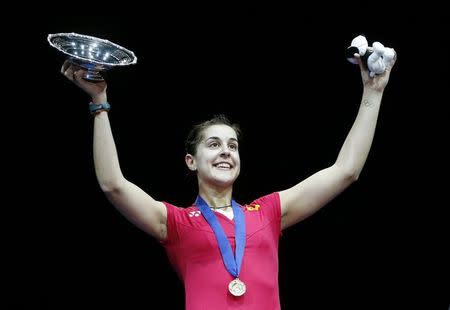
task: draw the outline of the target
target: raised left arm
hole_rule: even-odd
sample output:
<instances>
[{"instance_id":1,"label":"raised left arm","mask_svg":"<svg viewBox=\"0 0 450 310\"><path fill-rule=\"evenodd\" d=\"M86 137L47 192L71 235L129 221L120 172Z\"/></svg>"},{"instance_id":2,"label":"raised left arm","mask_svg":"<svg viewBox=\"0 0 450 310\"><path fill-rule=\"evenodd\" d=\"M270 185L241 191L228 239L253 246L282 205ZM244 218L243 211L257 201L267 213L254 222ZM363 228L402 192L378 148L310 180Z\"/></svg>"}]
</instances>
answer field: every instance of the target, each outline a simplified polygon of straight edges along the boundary
<instances>
[{"instance_id":1,"label":"raised left arm","mask_svg":"<svg viewBox=\"0 0 450 310\"><path fill-rule=\"evenodd\" d=\"M396 57L387 69L383 74L370 78L367 71L358 56L364 88L360 107L355 120L342 146L335 163L329 167L317 172L296 185L286 190L280 192L282 220L282 230L296 223L313 214L339 194L351 184L358 179L360 173L366 161L373 140L381 102L384 90L388 82L391 69L395 62Z\"/></svg>"}]
</instances>

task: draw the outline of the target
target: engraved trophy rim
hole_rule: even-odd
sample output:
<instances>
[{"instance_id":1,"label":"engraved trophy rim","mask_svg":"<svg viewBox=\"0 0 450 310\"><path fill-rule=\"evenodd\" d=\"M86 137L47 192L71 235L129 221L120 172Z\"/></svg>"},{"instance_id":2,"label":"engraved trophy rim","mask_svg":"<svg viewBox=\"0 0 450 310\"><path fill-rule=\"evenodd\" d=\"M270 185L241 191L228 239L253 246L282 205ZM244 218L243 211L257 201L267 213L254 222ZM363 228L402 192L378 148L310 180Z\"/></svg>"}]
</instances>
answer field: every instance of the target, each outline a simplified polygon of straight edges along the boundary
<instances>
[{"instance_id":1,"label":"engraved trophy rim","mask_svg":"<svg viewBox=\"0 0 450 310\"><path fill-rule=\"evenodd\" d=\"M68 60L73 64L86 69L83 78L87 80L96 81L104 81L104 77L100 74L114 67L136 64L137 58L134 52L122 46L105 39L100 38L93 36L71 32L47 34L47 40L50 45L58 50L68 56Z\"/></svg>"},{"instance_id":2,"label":"engraved trophy rim","mask_svg":"<svg viewBox=\"0 0 450 310\"><path fill-rule=\"evenodd\" d=\"M86 62L109 67L133 65L137 63L137 58L134 52L124 47L109 40L89 35L81 34L73 32L64 32L60 33L52 33L47 35L47 40L50 45L63 53L79 61ZM110 48L109 55L114 55L115 52L120 52L125 54L127 56L119 61L117 58L111 57L101 60L93 58L95 57L83 56L71 51L70 47L78 41L91 42L94 44L102 44ZM58 43L54 42L59 39Z\"/></svg>"}]
</instances>

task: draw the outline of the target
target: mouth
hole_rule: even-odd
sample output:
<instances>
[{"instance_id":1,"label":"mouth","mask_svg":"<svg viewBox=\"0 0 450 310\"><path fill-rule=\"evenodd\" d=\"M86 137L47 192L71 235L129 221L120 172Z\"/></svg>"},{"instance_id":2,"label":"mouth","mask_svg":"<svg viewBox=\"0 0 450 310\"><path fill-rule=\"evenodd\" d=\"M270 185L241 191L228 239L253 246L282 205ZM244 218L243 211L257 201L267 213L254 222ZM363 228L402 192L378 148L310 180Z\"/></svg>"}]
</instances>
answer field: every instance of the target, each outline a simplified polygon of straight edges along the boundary
<instances>
[{"instance_id":1,"label":"mouth","mask_svg":"<svg viewBox=\"0 0 450 310\"><path fill-rule=\"evenodd\" d=\"M213 167L223 170L229 170L233 168L233 167L230 163L226 162L221 162L213 164Z\"/></svg>"}]
</instances>

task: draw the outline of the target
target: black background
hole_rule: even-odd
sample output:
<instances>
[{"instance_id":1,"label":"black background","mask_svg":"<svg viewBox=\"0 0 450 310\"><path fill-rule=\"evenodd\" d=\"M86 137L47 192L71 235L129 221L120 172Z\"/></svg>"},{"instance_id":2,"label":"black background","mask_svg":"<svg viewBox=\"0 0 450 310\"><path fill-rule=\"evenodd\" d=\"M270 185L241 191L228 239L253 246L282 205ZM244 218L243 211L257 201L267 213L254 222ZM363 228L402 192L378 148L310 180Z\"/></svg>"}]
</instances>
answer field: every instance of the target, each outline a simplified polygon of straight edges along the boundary
<instances>
[{"instance_id":1,"label":"black background","mask_svg":"<svg viewBox=\"0 0 450 310\"><path fill-rule=\"evenodd\" d=\"M28 31L16 36L18 46L24 46L21 64L5 63L11 73L5 92L15 99L6 103L3 126L5 149L4 175L6 186L4 209L6 296L0 303L3 309L157 309L162 303L166 309L184 309L183 288L159 244L128 222L109 204L96 183L92 158L92 119L86 108L90 98L58 73L65 57L47 43L48 33L75 32L105 38L133 50L138 58L137 65L113 69L107 73L110 117L123 171L126 177L159 200L166 200L183 207L195 200L196 188L184 165L183 140L190 126L217 113L225 113L241 125L244 135L241 144L242 171L234 189L237 201L248 202L269 192L285 189L334 161L357 112L362 90L358 68L345 60L345 49L356 35L364 33L370 42L379 41L397 50L398 60L385 93L373 146L359 181L312 217L285 231L280 242L280 295L283 309L372 309L405 309L416 304L422 309L448 309L448 219L446 212L448 126L449 52L448 17L440 11L377 15L378 19L350 12L327 17L322 10L312 11L264 7L235 9L228 12L196 8L154 10L146 15L56 15L52 17L27 19Z\"/></svg>"}]
</instances>

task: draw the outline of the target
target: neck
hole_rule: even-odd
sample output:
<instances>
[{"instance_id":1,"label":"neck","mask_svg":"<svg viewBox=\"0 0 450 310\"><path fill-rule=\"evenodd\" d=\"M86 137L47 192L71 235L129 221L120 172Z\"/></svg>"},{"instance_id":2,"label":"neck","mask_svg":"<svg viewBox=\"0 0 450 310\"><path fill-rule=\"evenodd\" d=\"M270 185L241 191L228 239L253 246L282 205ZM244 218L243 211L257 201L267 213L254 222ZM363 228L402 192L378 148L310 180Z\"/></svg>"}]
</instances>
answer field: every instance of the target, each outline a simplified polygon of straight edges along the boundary
<instances>
[{"instance_id":1,"label":"neck","mask_svg":"<svg viewBox=\"0 0 450 310\"><path fill-rule=\"evenodd\" d=\"M231 205L232 193L232 188L227 189L223 190L218 190L207 188L201 188L199 191L199 195L207 202L208 206L212 209L225 209L232 206Z\"/></svg>"},{"instance_id":2,"label":"neck","mask_svg":"<svg viewBox=\"0 0 450 310\"><path fill-rule=\"evenodd\" d=\"M232 206L230 205L232 204L228 205L227 205L219 207L210 207L210 208L215 210L220 209L226 209Z\"/></svg>"}]
</instances>

